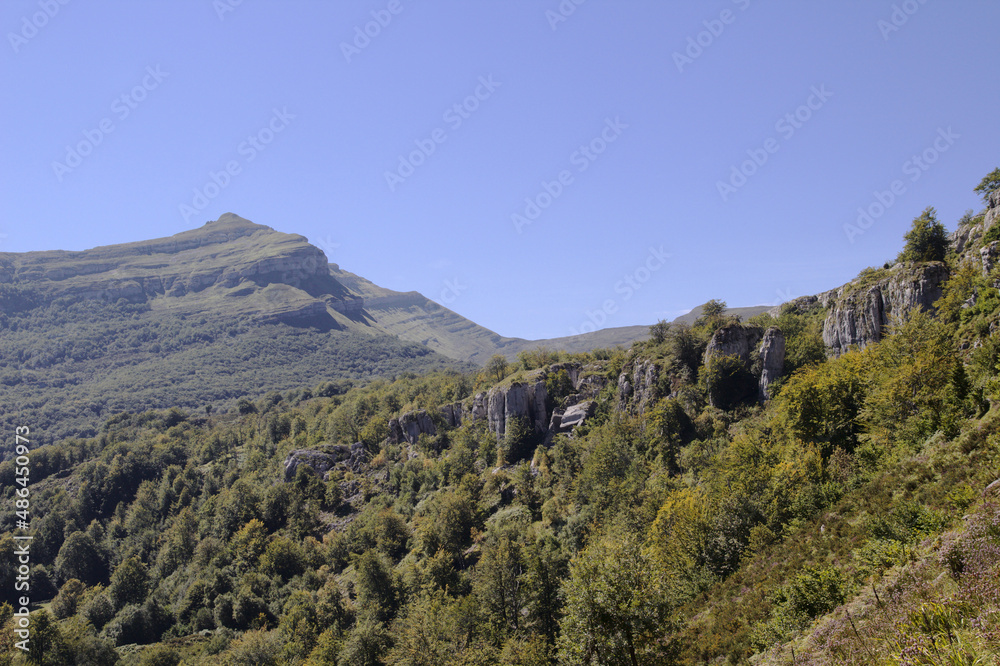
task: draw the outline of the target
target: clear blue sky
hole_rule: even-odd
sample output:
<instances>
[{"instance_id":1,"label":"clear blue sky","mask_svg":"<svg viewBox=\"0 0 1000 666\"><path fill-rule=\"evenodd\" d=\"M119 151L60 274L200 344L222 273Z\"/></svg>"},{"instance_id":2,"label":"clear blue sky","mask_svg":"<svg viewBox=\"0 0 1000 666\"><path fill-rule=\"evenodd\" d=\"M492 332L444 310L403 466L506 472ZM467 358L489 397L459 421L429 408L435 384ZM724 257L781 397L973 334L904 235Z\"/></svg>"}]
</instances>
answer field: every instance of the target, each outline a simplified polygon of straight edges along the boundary
<instances>
[{"instance_id":1,"label":"clear blue sky","mask_svg":"<svg viewBox=\"0 0 1000 666\"><path fill-rule=\"evenodd\" d=\"M0 250L78 249L178 233L230 211L278 230L303 234L326 251L329 259L388 288L419 291L501 334L532 338L568 335L596 319L609 326L653 323L716 297L735 305L770 303L839 286L865 268L895 256L911 220L931 204L950 230L965 210L982 208L971 188L1000 162L1000 81L995 74L1000 3L966 0L808 2L747 0L680 1L564 0L565 18L558 1L339 1L191 0L108 2L7 0L0 5L2 96L0 103ZM851 243L844 229L896 182L894 200ZM399 166L421 143L429 156L416 154L412 172ZM747 164L745 183L732 172L754 156L764 164ZM536 217L518 231L511 215ZM525 198L548 206L535 215ZM908 162L924 153L934 164Z\"/></svg>"}]
</instances>

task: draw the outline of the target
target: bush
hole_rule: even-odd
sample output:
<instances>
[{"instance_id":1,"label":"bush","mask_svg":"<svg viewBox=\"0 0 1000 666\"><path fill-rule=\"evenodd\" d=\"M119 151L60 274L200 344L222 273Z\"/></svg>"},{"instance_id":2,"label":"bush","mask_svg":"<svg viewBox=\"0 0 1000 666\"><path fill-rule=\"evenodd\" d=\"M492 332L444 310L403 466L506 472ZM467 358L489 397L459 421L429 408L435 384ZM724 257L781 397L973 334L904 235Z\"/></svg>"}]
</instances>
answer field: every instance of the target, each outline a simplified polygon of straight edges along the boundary
<instances>
[{"instance_id":1,"label":"bush","mask_svg":"<svg viewBox=\"0 0 1000 666\"><path fill-rule=\"evenodd\" d=\"M807 567L804 572L795 577L790 584L786 593L789 606L793 612L804 615L810 618L815 618L828 612L845 601L847 590L847 585L838 569L831 567Z\"/></svg>"}]
</instances>

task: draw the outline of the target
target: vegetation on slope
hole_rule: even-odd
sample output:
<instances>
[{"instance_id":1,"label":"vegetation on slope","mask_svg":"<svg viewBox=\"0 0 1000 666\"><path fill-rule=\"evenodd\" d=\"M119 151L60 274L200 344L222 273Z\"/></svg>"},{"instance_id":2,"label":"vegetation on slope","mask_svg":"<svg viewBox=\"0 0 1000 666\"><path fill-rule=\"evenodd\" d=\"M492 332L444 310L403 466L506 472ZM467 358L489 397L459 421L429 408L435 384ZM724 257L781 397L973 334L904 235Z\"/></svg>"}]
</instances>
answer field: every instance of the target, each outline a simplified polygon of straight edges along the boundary
<instances>
[{"instance_id":1,"label":"vegetation on slope","mask_svg":"<svg viewBox=\"0 0 1000 666\"><path fill-rule=\"evenodd\" d=\"M788 371L769 404L739 403L724 411L708 404L709 393L726 382L702 364L713 331L738 324L717 301L691 326L661 324L631 350L575 355L526 351L516 363L496 361L477 374L433 373L352 387L328 385L243 400L232 414L203 416L174 409L116 416L93 438L67 440L32 451L33 594L55 599L32 617L36 633L50 648L33 663L418 664L990 664L1000 659L1000 504L982 491L1000 474L1000 348L991 332L1000 304L992 305L999 274L963 267L969 252L946 256L952 273L936 316L919 311L893 325L882 342L826 360L819 335L823 309L786 307L778 318L762 315L751 323L779 326L786 336ZM595 414L569 436L561 433L547 447L526 427L511 427L499 441L480 419L449 427L438 408L518 378L544 376L554 406L568 399L567 363L605 375ZM296 449L329 450L357 442L364 446L364 462L337 464L324 479L304 464L286 477L284 463ZM645 406L618 400L618 376L640 362L656 364L659 380ZM436 419L437 433L411 445L388 440L388 419L420 408ZM0 465L2 550L13 550L13 464Z\"/></svg>"}]
</instances>

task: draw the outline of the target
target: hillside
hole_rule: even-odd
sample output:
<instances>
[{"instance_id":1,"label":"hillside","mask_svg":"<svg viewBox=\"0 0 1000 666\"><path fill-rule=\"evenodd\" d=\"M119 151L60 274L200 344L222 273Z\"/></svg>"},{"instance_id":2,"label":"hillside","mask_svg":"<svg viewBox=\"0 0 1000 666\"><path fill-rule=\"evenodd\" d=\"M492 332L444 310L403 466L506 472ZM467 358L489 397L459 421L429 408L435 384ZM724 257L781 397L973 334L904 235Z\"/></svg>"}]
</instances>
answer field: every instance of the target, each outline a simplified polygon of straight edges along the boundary
<instances>
[{"instance_id":1,"label":"hillside","mask_svg":"<svg viewBox=\"0 0 1000 666\"><path fill-rule=\"evenodd\" d=\"M535 352L470 373L432 372L321 394L300 390L270 393L225 415L162 410L111 417L96 436L31 450L33 595L53 601L32 619L57 664L184 664L643 665L1000 664L1000 338L993 334L1000 319L1000 193L992 194L987 211L961 219L950 239L931 208L916 219L896 263L864 270L847 285L743 320L713 304L691 325L654 326L649 339L623 349L575 355ZM15 464L0 464L2 551L13 552ZM0 570L0 599L13 600L13 569ZM0 621L12 622L13 607L0 605Z\"/></svg>"},{"instance_id":2,"label":"hillside","mask_svg":"<svg viewBox=\"0 0 1000 666\"><path fill-rule=\"evenodd\" d=\"M513 359L522 351L543 347L571 352L628 344L647 335L646 327L609 329L586 335L538 341L502 337L419 295L390 291L328 263L324 254L300 235L282 233L228 213L217 220L170 237L76 251L0 253L0 425L28 421L41 425L49 441L68 435L93 435L102 421L114 413L174 406L192 410L231 409L240 397L255 398L266 392L344 380L368 381L373 377L446 368L468 370L468 362L483 364L496 353Z\"/></svg>"},{"instance_id":3,"label":"hillside","mask_svg":"<svg viewBox=\"0 0 1000 666\"><path fill-rule=\"evenodd\" d=\"M500 354L513 361L521 351L544 348L575 353L618 346L625 346L648 337L648 326L637 326L609 328L590 333L551 339L529 340L502 336L471 321L416 292L398 292L383 288L367 280L344 270L335 264L331 264L331 275L353 292L364 298L365 309L380 328L405 340L424 344L443 355L472 362L480 365L484 364L495 354Z\"/></svg>"},{"instance_id":4,"label":"hillside","mask_svg":"<svg viewBox=\"0 0 1000 666\"><path fill-rule=\"evenodd\" d=\"M94 435L100 423L114 413L175 406L191 410L230 409L240 397L256 398L267 392L349 379L361 381L402 372L467 367L419 345L402 341L365 322L359 298L330 276L324 254L300 236L284 234L229 214L202 227L166 238L73 252L0 253L0 424L34 423L47 442L68 435Z\"/></svg>"},{"instance_id":5,"label":"hillside","mask_svg":"<svg viewBox=\"0 0 1000 666\"><path fill-rule=\"evenodd\" d=\"M1000 664L1000 397L1000 192L993 190L983 213L964 217L949 237L931 208L916 218L896 261L864 270L850 283L745 318L711 301L694 321L657 324L629 348L576 353L537 350L463 373L450 368L351 385L345 382L270 391L225 413L174 408L111 416L94 436L31 447L32 601L52 601L31 616L36 637L49 646L48 664L321 664L683 666L708 663L769 665ZM16 461L0 463L0 551L14 552ZM394 297L333 266L344 299ZM367 307L329 327L331 337L378 320ZM125 303L112 306L139 326L154 307ZM14 602L14 572L0 570L0 601ZM12 653L13 606L0 604L0 618Z\"/></svg>"}]
</instances>

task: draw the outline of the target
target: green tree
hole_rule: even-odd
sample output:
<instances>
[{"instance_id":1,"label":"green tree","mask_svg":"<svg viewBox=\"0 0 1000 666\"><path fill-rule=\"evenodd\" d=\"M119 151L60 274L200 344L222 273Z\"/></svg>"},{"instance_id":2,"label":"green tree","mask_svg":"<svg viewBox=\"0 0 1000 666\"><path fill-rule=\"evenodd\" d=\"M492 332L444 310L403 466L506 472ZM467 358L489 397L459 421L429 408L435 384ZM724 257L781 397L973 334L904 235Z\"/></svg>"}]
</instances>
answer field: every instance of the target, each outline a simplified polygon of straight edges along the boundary
<instances>
[{"instance_id":1,"label":"green tree","mask_svg":"<svg viewBox=\"0 0 1000 666\"><path fill-rule=\"evenodd\" d=\"M105 580L106 568L99 551L92 537L87 533L80 531L75 531L67 538L60 549L55 561L57 575L63 580L75 578L87 585L92 585Z\"/></svg>"},{"instance_id":2,"label":"green tree","mask_svg":"<svg viewBox=\"0 0 1000 666\"><path fill-rule=\"evenodd\" d=\"M521 547L513 530L509 528L495 531L492 527L483 545L481 558L476 568L475 589L479 604L495 636L501 639L516 632L519 628L521 613L525 601L522 586L522 558Z\"/></svg>"},{"instance_id":3,"label":"green tree","mask_svg":"<svg viewBox=\"0 0 1000 666\"><path fill-rule=\"evenodd\" d=\"M989 197L1000 188L1000 168L996 168L984 177L973 191L982 196L984 202L989 203Z\"/></svg>"},{"instance_id":4,"label":"green tree","mask_svg":"<svg viewBox=\"0 0 1000 666\"><path fill-rule=\"evenodd\" d=\"M652 562L643 555L636 539L629 534L613 530L597 539L570 563L570 576L564 587L566 603L559 641L559 662L568 666L634 666L664 663L658 652L656 639L664 633L666 614L655 579L651 574Z\"/></svg>"},{"instance_id":5,"label":"green tree","mask_svg":"<svg viewBox=\"0 0 1000 666\"><path fill-rule=\"evenodd\" d=\"M727 309L727 303L724 301L716 299L711 299L702 306L702 312L701 317L705 319L711 319L721 317Z\"/></svg>"},{"instance_id":6,"label":"green tree","mask_svg":"<svg viewBox=\"0 0 1000 666\"><path fill-rule=\"evenodd\" d=\"M64 666L68 663L72 663L73 659L67 652L63 638L57 623L47 611L41 610L31 615L31 635L27 659L28 663L37 666Z\"/></svg>"},{"instance_id":7,"label":"green tree","mask_svg":"<svg viewBox=\"0 0 1000 666\"><path fill-rule=\"evenodd\" d=\"M365 552L356 559L355 564L358 600L365 613L381 621L387 620L394 616L397 609L398 599L397 592L390 567L376 550L372 549Z\"/></svg>"},{"instance_id":8,"label":"green tree","mask_svg":"<svg viewBox=\"0 0 1000 666\"><path fill-rule=\"evenodd\" d=\"M58 594L52 603L51 609L56 619L65 619L72 616L76 613L79 602L83 595L86 587L82 582L76 579L70 579L63 585Z\"/></svg>"},{"instance_id":9,"label":"green tree","mask_svg":"<svg viewBox=\"0 0 1000 666\"><path fill-rule=\"evenodd\" d=\"M222 663L228 666L243 666L250 664L257 666L278 666L282 663L281 658L281 645L279 632L259 629L244 633L241 637L234 641L229 648L223 655Z\"/></svg>"},{"instance_id":10,"label":"green tree","mask_svg":"<svg viewBox=\"0 0 1000 666\"><path fill-rule=\"evenodd\" d=\"M181 661L181 655L177 650L171 647L163 645L158 645L145 651L139 661L139 666L178 666Z\"/></svg>"},{"instance_id":11,"label":"green tree","mask_svg":"<svg viewBox=\"0 0 1000 666\"><path fill-rule=\"evenodd\" d=\"M495 382L500 382L507 376L509 368L509 364L506 358L499 354L494 354L485 367L486 375Z\"/></svg>"},{"instance_id":12,"label":"green tree","mask_svg":"<svg viewBox=\"0 0 1000 666\"><path fill-rule=\"evenodd\" d=\"M914 219L910 231L904 236L905 246L896 261L904 261L913 262L943 261L949 248L949 241L945 228L937 219L934 207L928 207L918 217Z\"/></svg>"},{"instance_id":13,"label":"green tree","mask_svg":"<svg viewBox=\"0 0 1000 666\"><path fill-rule=\"evenodd\" d=\"M108 593L118 610L128 604L139 604L145 600L149 590L149 577L147 569L138 557L132 556L118 566L111 578L111 583L108 589Z\"/></svg>"},{"instance_id":14,"label":"green tree","mask_svg":"<svg viewBox=\"0 0 1000 666\"><path fill-rule=\"evenodd\" d=\"M399 666L437 666L450 663L467 645L470 635L470 621L474 614L459 601L450 600L442 589L422 593L394 623L392 632L395 642L387 657L387 662Z\"/></svg>"},{"instance_id":15,"label":"green tree","mask_svg":"<svg viewBox=\"0 0 1000 666\"><path fill-rule=\"evenodd\" d=\"M665 341L670 328L670 324L664 320L660 319L656 324L650 326L650 338L655 344L659 344Z\"/></svg>"}]
</instances>

